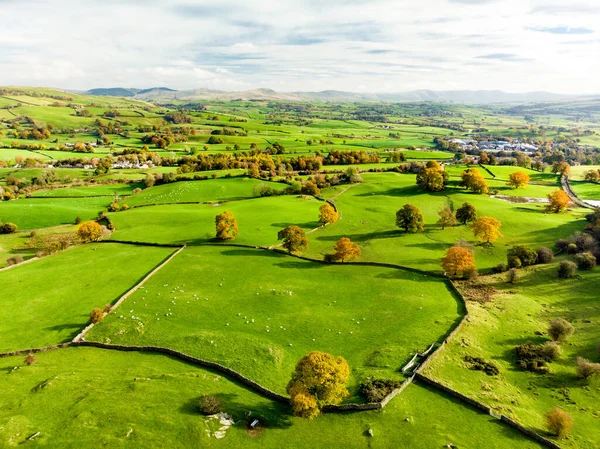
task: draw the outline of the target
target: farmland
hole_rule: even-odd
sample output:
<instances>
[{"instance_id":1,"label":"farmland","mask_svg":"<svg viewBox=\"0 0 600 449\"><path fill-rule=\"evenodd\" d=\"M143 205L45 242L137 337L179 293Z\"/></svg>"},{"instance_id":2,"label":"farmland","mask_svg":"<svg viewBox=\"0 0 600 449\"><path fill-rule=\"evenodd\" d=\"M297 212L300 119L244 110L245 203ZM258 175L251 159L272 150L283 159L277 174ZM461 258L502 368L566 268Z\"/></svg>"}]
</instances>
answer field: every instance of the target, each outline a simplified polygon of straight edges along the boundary
<instances>
[{"instance_id":1,"label":"farmland","mask_svg":"<svg viewBox=\"0 0 600 449\"><path fill-rule=\"evenodd\" d=\"M128 98L100 97L34 88L4 88L0 105L0 247L0 381L5 405L0 412L0 446L56 447L314 447L314 437L319 434L319 447L379 447L538 448L540 443L587 449L599 446L598 376L578 377L577 357L600 364L596 256L600 256L598 222L593 209L570 201L552 210L563 172L580 199L597 199L597 183L584 180L585 172L600 166L600 151L592 146L598 131L597 116L546 111L526 120L519 107L416 103L312 103L257 100L151 103ZM320 404L314 420L297 416L289 383L298 361L313 351L343 358L350 369L339 401ZM517 345L549 342L548 323L562 317L575 329L544 374L519 369L515 355ZM473 137L482 142L516 138L538 146L536 153L495 152L494 160L452 141ZM545 414L556 406L567 411L575 422L569 436L560 440L546 428ZM202 412L201 397L217 397L223 411L234 423L221 430L220 418ZM474 223L485 216L498 222L500 236L481 238ZM372 380L393 384L391 391L375 399L364 392ZM465 255L465 266L457 270L443 262L452 249ZM409 204L418 212L405 229L399 211ZM455 221L465 202L474 207L474 216L463 223ZM573 276L558 277L559 267L575 261ZM422 182L426 173L434 173L439 184ZM252 416L260 421L259 429L249 428ZM476 177L485 189L468 184ZM509 254L522 251L518 264Z\"/></svg>"}]
</instances>

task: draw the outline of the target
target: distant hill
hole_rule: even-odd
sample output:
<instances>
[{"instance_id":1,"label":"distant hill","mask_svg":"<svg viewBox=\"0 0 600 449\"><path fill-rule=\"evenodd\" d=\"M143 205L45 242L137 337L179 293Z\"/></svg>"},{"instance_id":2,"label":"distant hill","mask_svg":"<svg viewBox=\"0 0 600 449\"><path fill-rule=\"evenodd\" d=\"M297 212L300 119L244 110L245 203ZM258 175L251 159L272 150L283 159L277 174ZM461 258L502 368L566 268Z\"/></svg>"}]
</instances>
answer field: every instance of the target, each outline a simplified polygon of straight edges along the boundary
<instances>
[{"instance_id":1,"label":"distant hill","mask_svg":"<svg viewBox=\"0 0 600 449\"><path fill-rule=\"evenodd\" d=\"M277 92L271 89L262 88L244 91L224 91L202 88L187 90L176 90L163 87L158 87L149 89L121 88L110 88L92 89L86 92L92 95L131 97L147 101L170 101L174 100L189 101L214 100L247 100L288 101L318 101L345 102L364 101L387 102L451 102L475 104L506 103L525 103L574 100L581 97L557 94L546 92L510 93L497 90L459 90L443 91L421 90L393 93L359 93L331 90L316 92Z\"/></svg>"}]
</instances>

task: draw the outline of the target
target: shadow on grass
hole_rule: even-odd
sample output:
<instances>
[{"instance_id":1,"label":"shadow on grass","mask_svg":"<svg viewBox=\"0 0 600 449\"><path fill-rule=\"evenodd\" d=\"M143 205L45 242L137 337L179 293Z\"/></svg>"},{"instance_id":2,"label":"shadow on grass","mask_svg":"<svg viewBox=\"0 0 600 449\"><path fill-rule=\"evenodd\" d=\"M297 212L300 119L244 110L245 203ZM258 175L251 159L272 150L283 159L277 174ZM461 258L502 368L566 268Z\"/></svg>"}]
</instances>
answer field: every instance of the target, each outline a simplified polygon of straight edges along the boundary
<instances>
[{"instance_id":1,"label":"shadow on grass","mask_svg":"<svg viewBox=\"0 0 600 449\"><path fill-rule=\"evenodd\" d=\"M294 225L304 229L312 229L316 228L320 226L320 223L313 221L314 222L296 223L292 222L274 223L270 224L270 227L274 227L279 229L283 229L289 226Z\"/></svg>"},{"instance_id":2,"label":"shadow on grass","mask_svg":"<svg viewBox=\"0 0 600 449\"><path fill-rule=\"evenodd\" d=\"M360 234L340 234L336 235L326 236L321 235L316 238L316 240L330 242L336 242L343 237L347 237L354 242L363 242L373 240L382 239L397 238L406 234L397 228L393 230L389 230L377 232L368 233Z\"/></svg>"},{"instance_id":3,"label":"shadow on grass","mask_svg":"<svg viewBox=\"0 0 600 449\"><path fill-rule=\"evenodd\" d=\"M291 427L292 424L288 406L271 403L266 403L250 405L239 402L237 394L216 394L222 401L224 412L232 416L236 422L246 420L244 419L258 418L262 419L266 424L267 428L285 429ZM190 399L179 408L180 412L185 414L199 417L202 416L199 405L202 396Z\"/></svg>"}]
</instances>

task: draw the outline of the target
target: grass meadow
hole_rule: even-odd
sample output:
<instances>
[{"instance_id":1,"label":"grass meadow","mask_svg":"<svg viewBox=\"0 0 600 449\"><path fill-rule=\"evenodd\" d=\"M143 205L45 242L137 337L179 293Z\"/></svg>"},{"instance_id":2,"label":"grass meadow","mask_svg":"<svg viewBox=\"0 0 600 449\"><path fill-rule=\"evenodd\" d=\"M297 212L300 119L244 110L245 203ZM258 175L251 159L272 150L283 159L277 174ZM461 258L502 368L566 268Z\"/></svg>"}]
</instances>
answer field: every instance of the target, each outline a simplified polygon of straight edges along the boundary
<instances>
[{"instance_id":1,"label":"grass meadow","mask_svg":"<svg viewBox=\"0 0 600 449\"><path fill-rule=\"evenodd\" d=\"M118 310L93 329L88 338L121 344L166 346L226 365L275 390L283 392L296 361L307 352L318 350L346 357L352 369L354 387L367 375L398 376L398 370L415 352L423 350L446 334L460 317L463 310L444 281L429 276L388 268L342 265L327 265L295 259L282 254L246 248L188 247Z\"/></svg>"},{"instance_id":2,"label":"grass meadow","mask_svg":"<svg viewBox=\"0 0 600 449\"><path fill-rule=\"evenodd\" d=\"M114 302L172 252L170 248L140 248L133 246L108 243L75 247L45 258L0 273L0 284L2 288L0 319L3 335L0 341L0 352L40 347L68 341L80 332L89 322L89 314L94 307L103 307Z\"/></svg>"}]
</instances>

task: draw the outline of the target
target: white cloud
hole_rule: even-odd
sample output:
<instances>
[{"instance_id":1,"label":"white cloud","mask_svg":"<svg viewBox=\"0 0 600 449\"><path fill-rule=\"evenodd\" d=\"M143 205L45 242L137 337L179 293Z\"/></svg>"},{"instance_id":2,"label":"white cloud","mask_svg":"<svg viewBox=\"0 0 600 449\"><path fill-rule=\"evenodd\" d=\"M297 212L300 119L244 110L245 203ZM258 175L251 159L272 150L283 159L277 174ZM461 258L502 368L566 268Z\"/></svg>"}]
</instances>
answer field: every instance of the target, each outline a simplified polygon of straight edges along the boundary
<instances>
[{"instance_id":1,"label":"white cloud","mask_svg":"<svg viewBox=\"0 0 600 449\"><path fill-rule=\"evenodd\" d=\"M398 91L416 89L501 89L509 91L546 90L569 93L598 93L596 74L600 69L600 58L596 58L600 45L597 0L580 0L568 5L562 0L333 0L268 0L249 2L244 0L198 1L128 1L23 0L2 4L2 13L10 18L0 30L0 84L30 84L82 89L102 86L149 87L160 85L179 89L202 87L228 89L268 87L290 90L321 90Z\"/></svg>"}]
</instances>

